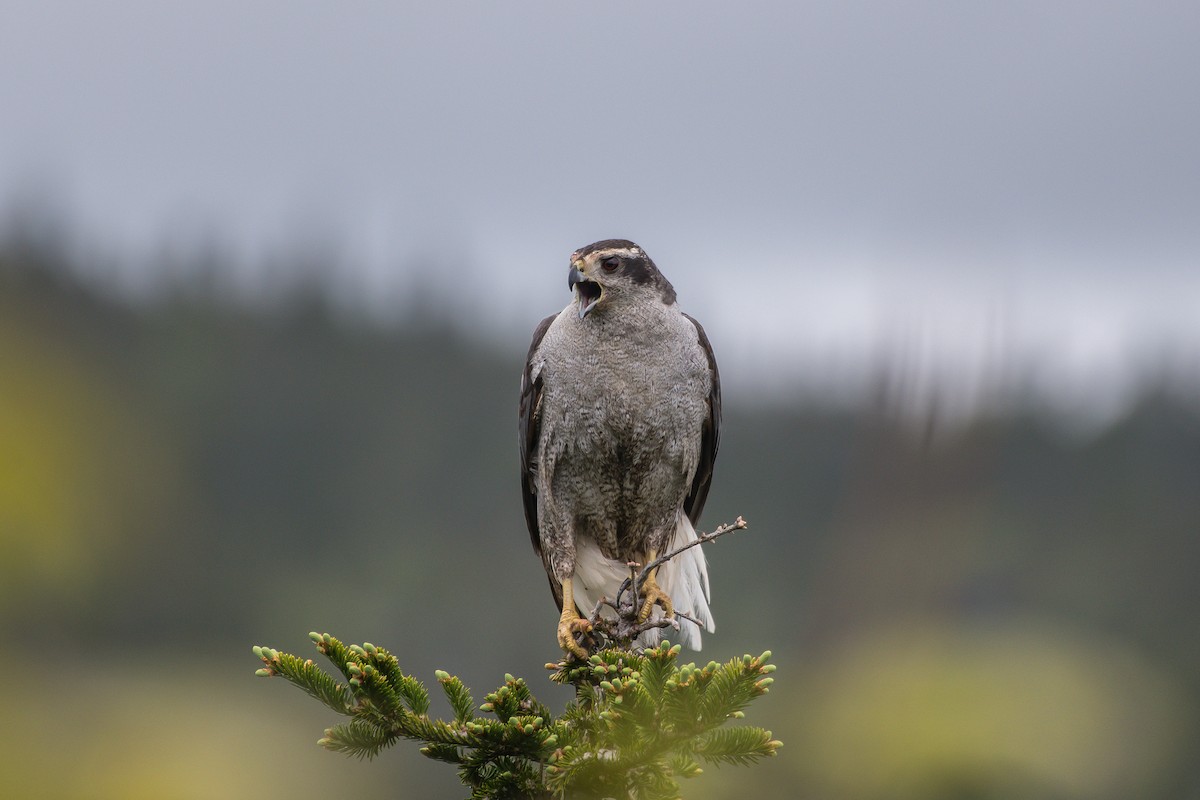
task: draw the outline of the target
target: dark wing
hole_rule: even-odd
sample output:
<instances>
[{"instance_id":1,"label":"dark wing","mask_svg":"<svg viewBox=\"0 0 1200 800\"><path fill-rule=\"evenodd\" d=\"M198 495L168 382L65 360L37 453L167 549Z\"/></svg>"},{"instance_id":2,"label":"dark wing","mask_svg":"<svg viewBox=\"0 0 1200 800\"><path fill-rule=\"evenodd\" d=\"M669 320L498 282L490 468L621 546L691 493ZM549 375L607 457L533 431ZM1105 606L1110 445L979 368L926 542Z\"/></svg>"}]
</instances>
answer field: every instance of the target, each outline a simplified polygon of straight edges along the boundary
<instances>
[{"instance_id":1,"label":"dark wing","mask_svg":"<svg viewBox=\"0 0 1200 800\"><path fill-rule=\"evenodd\" d=\"M711 484L713 469L718 448L721 419L721 394L719 374L712 347L701 324L689 315L683 314L697 329L699 342L707 357L712 378L712 388L708 399L709 407L709 414L703 426L700 458L689 493L685 499L684 506L685 512L694 526L698 526Z\"/></svg>"},{"instance_id":2,"label":"dark wing","mask_svg":"<svg viewBox=\"0 0 1200 800\"><path fill-rule=\"evenodd\" d=\"M546 554L542 552L538 522L536 472L535 460L538 447L542 390L542 384L540 376L535 380L532 375L533 357L556 315L551 315L540 322L535 329L522 376L519 405L519 438L522 497L526 521L534 550L542 559L554 596L561 612L562 605L562 587L554 577Z\"/></svg>"}]
</instances>

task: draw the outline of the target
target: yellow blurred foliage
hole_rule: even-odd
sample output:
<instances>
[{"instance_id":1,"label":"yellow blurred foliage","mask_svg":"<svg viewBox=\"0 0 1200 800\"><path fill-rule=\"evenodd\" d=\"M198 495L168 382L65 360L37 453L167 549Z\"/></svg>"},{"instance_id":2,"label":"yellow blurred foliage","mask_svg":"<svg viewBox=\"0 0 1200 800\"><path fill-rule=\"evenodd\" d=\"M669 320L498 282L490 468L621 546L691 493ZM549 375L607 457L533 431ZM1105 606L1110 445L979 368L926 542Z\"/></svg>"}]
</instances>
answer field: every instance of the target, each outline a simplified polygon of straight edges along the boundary
<instances>
[{"instance_id":1,"label":"yellow blurred foliage","mask_svg":"<svg viewBox=\"0 0 1200 800\"><path fill-rule=\"evenodd\" d=\"M349 784L359 791L383 791L387 765L363 763L321 750L316 743L323 725L335 721L327 711L281 700L285 693L254 679L249 668L241 668L235 679L223 663L197 664L156 674L150 669L131 669L134 664L92 659L84 671L55 675L53 692L20 690L23 680L10 671L0 671L0 701L5 706L5 725L0 730L0 768L6 797L52 800L228 800L263 796L268 787L271 794L310 797L335 794Z\"/></svg>"},{"instance_id":2,"label":"yellow blurred foliage","mask_svg":"<svg viewBox=\"0 0 1200 800\"><path fill-rule=\"evenodd\" d=\"M0 319L0 609L20 593L33 589L69 593L84 588L116 544L127 538L139 517L160 498L165 485L163 453L100 374L33 328L22 328L18 318Z\"/></svg>"},{"instance_id":3,"label":"yellow blurred foliage","mask_svg":"<svg viewBox=\"0 0 1200 800\"><path fill-rule=\"evenodd\" d=\"M1137 796L1157 772L1179 756L1177 745L1191 722L1182 710L1190 706L1177 683L1124 644L1036 620L967 627L927 620L901 622L863 635L811 666L796 710L802 721L801 737L793 750L806 781L826 788L830 796L845 798L1027 797L1110 798Z\"/></svg>"}]
</instances>

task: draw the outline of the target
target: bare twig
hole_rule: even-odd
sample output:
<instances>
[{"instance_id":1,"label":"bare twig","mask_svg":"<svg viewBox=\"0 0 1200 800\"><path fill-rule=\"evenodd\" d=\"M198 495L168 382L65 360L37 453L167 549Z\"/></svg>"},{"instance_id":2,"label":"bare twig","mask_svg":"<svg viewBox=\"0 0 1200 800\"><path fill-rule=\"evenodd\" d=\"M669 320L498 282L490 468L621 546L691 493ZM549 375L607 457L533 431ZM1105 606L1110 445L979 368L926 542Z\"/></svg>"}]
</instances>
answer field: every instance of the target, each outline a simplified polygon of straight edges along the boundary
<instances>
[{"instance_id":1,"label":"bare twig","mask_svg":"<svg viewBox=\"0 0 1200 800\"><path fill-rule=\"evenodd\" d=\"M721 536L734 531L748 528L748 523L739 515L733 523L722 525L710 533L702 534L692 541L655 559L648 564L644 566L637 579L638 589L644 584L650 572L662 564L691 548L712 541Z\"/></svg>"}]
</instances>

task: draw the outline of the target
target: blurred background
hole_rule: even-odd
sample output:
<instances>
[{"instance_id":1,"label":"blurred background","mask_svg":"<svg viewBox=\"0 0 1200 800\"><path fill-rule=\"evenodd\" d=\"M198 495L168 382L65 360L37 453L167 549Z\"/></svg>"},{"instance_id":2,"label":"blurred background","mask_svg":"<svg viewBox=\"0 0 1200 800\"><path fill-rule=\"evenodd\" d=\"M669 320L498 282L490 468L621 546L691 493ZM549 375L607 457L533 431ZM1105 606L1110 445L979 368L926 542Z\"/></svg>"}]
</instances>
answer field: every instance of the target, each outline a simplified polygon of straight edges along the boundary
<instances>
[{"instance_id":1,"label":"blurred background","mask_svg":"<svg viewBox=\"0 0 1200 800\"><path fill-rule=\"evenodd\" d=\"M557 613L524 529L517 482L515 391L535 322L567 303L567 255L597 238L628 237L644 245L709 332L723 373L726 419L705 529L743 514L753 527L709 547L717 630L699 660L774 650L777 687L748 714L786 742L779 758L753 769L709 769L686 794L869 800L1200 798L1200 104L1200 11L1195 3L473 3L145 2L0 4L0 626L8 655L0 664L0 774L14 796L44 798L250 798L262 793L460 798L454 771L401 746L366 764L323 752L314 744L333 717L283 683L255 680L254 643L308 653L310 629L389 647L427 685L439 667L461 675L480 697L514 672L554 706L568 696L543 678Z\"/></svg>"}]
</instances>

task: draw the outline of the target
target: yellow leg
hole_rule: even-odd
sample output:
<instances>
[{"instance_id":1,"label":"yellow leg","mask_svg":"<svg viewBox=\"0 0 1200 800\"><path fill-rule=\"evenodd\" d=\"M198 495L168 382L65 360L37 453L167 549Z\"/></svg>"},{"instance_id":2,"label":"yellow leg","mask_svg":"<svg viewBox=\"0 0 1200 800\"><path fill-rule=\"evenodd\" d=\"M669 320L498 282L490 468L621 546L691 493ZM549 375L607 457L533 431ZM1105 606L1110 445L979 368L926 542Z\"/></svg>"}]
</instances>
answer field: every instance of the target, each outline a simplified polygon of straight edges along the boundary
<instances>
[{"instance_id":1,"label":"yellow leg","mask_svg":"<svg viewBox=\"0 0 1200 800\"><path fill-rule=\"evenodd\" d=\"M674 615L673 604L668 594L659 587L656 578L658 569L656 566L649 574L642 588L643 603L638 616L639 622L644 622L649 618L652 608L656 603L662 606L665 618L671 619ZM651 562L658 557L657 551L651 549L647 558L647 563Z\"/></svg>"},{"instance_id":2,"label":"yellow leg","mask_svg":"<svg viewBox=\"0 0 1200 800\"><path fill-rule=\"evenodd\" d=\"M589 657L587 651L577 642L575 637L577 633L588 634L591 630L591 624L578 614L573 596L573 580L569 578L562 582L563 598L562 612L557 630L558 643L565 653L574 655L581 660L585 660Z\"/></svg>"}]
</instances>

